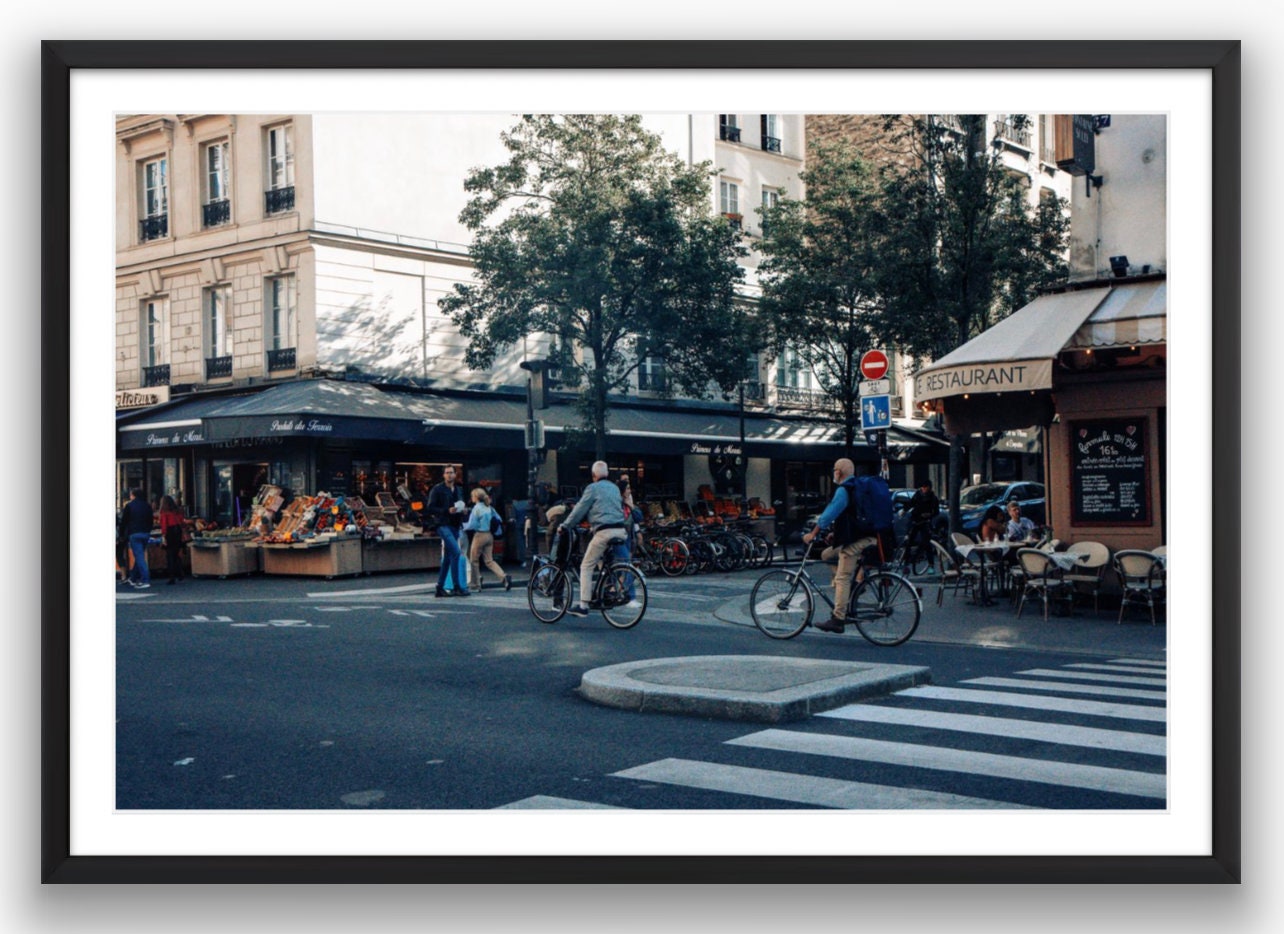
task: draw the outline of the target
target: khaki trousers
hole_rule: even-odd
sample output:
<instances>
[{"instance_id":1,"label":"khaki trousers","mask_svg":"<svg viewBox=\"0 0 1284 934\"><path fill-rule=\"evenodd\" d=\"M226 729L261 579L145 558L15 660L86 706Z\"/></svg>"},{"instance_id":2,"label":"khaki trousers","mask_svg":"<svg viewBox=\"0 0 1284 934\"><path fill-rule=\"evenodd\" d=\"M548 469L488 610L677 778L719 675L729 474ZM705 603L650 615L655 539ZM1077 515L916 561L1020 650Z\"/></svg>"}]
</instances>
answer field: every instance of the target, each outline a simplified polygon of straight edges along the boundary
<instances>
[{"instance_id":1,"label":"khaki trousers","mask_svg":"<svg viewBox=\"0 0 1284 934\"><path fill-rule=\"evenodd\" d=\"M615 542L625 540L627 536L625 528L601 529L594 534L587 545L580 569L580 604L588 607L593 583L593 570L599 559L603 557Z\"/></svg>"},{"instance_id":2,"label":"khaki trousers","mask_svg":"<svg viewBox=\"0 0 1284 934\"><path fill-rule=\"evenodd\" d=\"M481 565L483 564L503 582L504 576L502 569L493 558L493 533L477 531L472 533L469 555L469 589L480 588L481 584Z\"/></svg>"},{"instance_id":3,"label":"khaki trousers","mask_svg":"<svg viewBox=\"0 0 1284 934\"><path fill-rule=\"evenodd\" d=\"M834 591L834 619L845 619L851 597L851 588L860 557L864 549L877 543L877 536L869 536L847 545L828 547L822 554L822 558L827 559L837 552L837 565L834 571L832 583Z\"/></svg>"}]
</instances>

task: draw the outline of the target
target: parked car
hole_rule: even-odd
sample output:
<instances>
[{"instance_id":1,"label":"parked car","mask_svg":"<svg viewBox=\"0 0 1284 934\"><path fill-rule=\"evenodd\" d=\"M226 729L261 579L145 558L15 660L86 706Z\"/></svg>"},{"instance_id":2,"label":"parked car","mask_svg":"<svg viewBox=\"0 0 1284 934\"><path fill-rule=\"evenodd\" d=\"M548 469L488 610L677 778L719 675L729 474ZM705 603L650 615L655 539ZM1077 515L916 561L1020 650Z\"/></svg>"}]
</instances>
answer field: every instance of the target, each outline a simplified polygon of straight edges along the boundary
<instances>
[{"instance_id":1,"label":"parked car","mask_svg":"<svg viewBox=\"0 0 1284 934\"><path fill-rule=\"evenodd\" d=\"M974 537L978 532L982 517L989 507L997 506L1003 511L1005 524L1007 520L1006 504L1014 499L1020 503L1022 516L1029 519L1037 526L1046 524L1045 488L1043 484L1026 481L1016 481L1005 483L985 483L964 488L960 494L960 507L962 530Z\"/></svg>"}]
</instances>

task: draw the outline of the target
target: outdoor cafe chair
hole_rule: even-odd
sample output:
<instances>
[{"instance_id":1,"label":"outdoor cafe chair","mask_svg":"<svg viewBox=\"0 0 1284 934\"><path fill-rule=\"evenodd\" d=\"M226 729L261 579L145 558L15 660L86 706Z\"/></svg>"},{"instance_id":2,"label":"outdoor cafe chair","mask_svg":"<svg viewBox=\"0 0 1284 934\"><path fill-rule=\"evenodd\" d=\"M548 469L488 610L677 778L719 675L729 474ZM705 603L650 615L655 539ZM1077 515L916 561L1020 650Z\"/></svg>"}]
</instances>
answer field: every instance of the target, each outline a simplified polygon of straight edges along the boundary
<instances>
[{"instance_id":1,"label":"outdoor cafe chair","mask_svg":"<svg viewBox=\"0 0 1284 934\"><path fill-rule=\"evenodd\" d=\"M1073 585L1066 581L1064 571L1043 551L1031 548L1022 548L1017 551L1017 561L1022 570L1021 596L1017 608L1017 617L1019 618L1027 598L1033 595L1042 601L1044 619L1047 620L1049 603L1057 599L1073 599Z\"/></svg>"},{"instance_id":2,"label":"outdoor cafe chair","mask_svg":"<svg viewBox=\"0 0 1284 934\"><path fill-rule=\"evenodd\" d=\"M1150 550L1150 553L1156 556L1166 557L1167 551L1166 545L1161 545Z\"/></svg>"},{"instance_id":3,"label":"outdoor cafe chair","mask_svg":"<svg viewBox=\"0 0 1284 934\"><path fill-rule=\"evenodd\" d=\"M934 539L931 544L935 552L942 574L937 596L937 606L942 605L944 589L952 584L955 598L960 585L964 587L965 593L970 593L979 577L979 571L969 564L963 564Z\"/></svg>"},{"instance_id":4,"label":"outdoor cafe chair","mask_svg":"<svg viewBox=\"0 0 1284 934\"><path fill-rule=\"evenodd\" d=\"M1119 578L1122 594L1119 617L1116 623L1121 623L1126 608L1131 604L1144 604L1149 609L1152 625L1156 624L1155 606L1164 600L1166 583L1165 568L1152 552L1131 549L1117 552L1114 556L1114 568Z\"/></svg>"},{"instance_id":5,"label":"outdoor cafe chair","mask_svg":"<svg viewBox=\"0 0 1284 934\"><path fill-rule=\"evenodd\" d=\"M1068 550L1083 554L1074 569L1065 575L1065 579L1076 589L1081 586L1089 590L1094 600L1094 613L1099 613L1099 597L1106 570L1110 562L1110 553L1108 547L1102 543L1093 541L1071 543Z\"/></svg>"}]
</instances>

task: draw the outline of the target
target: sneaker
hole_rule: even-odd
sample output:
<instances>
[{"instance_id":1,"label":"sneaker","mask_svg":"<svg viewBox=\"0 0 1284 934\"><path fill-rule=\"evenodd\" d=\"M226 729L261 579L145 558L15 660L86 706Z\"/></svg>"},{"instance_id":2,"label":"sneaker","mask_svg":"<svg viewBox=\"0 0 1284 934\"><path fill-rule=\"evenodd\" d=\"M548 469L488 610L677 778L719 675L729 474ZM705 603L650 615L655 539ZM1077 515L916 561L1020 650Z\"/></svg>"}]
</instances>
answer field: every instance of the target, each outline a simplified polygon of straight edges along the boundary
<instances>
[{"instance_id":1,"label":"sneaker","mask_svg":"<svg viewBox=\"0 0 1284 934\"><path fill-rule=\"evenodd\" d=\"M507 591L511 590L512 586L512 579L510 575L505 575L503 579L503 589Z\"/></svg>"},{"instance_id":2,"label":"sneaker","mask_svg":"<svg viewBox=\"0 0 1284 934\"><path fill-rule=\"evenodd\" d=\"M625 606L626 608L633 609L641 609L643 605L641 602L636 599L631 599Z\"/></svg>"},{"instance_id":3,"label":"sneaker","mask_svg":"<svg viewBox=\"0 0 1284 934\"><path fill-rule=\"evenodd\" d=\"M567 614L578 617L587 617L589 614L589 609L585 606L581 604L577 604L570 606L567 610Z\"/></svg>"},{"instance_id":4,"label":"sneaker","mask_svg":"<svg viewBox=\"0 0 1284 934\"><path fill-rule=\"evenodd\" d=\"M142 583L135 584L136 589L147 589L150 587L150 583L144 582L140 582Z\"/></svg>"},{"instance_id":5,"label":"sneaker","mask_svg":"<svg viewBox=\"0 0 1284 934\"><path fill-rule=\"evenodd\" d=\"M833 617L823 622L816 623L815 628L825 632L841 633L845 632L845 621Z\"/></svg>"}]
</instances>

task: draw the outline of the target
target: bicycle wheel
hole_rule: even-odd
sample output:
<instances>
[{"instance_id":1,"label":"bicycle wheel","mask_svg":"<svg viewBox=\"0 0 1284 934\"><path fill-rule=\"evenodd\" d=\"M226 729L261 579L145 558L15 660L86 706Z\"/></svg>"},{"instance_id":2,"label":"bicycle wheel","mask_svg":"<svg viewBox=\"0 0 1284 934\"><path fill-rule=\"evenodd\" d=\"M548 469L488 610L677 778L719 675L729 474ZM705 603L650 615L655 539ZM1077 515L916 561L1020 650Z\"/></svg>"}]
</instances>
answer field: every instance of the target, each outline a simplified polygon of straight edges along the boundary
<instances>
[{"instance_id":1,"label":"bicycle wheel","mask_svg":"<svg viewBox=\"0 0 1284 934\"><path fill-rule=\"evenodd\" d=\"M814 612L814 599L808 586L797 573L779 569L768 572L757 581L750 595L750 612L755 625L766 635L775 639L788 639L794 637L810 623Z\"/></svg>"},{"instance_id":2,"label":"bicycle wheel","mask_svg":"<svg viewBox=\"0 0 1284 934\"><path fill-rule=\"evenodd\" d=\"M680 576L685 573L689 562L689 551L686 544L680 539L670 538L662 542L659 546L659 564L664 574L668 576Z\"/></svg>"},{"instance_id":3,"label":"bicycle wheel","mask_svg":"<svg viewBox=\"0 0 1284 934\"><path fill-rule=\"evenodd\" d=\"M927 549L919 547L915 547L908 557L907 566L913 575L920 576L927 574L931 566L931 556Z\"/></svg>"},{"instance_id":4,"label":"bicycle wheel","mask_svg":"<svg viewBox=\"0 0 1284 934\"><path fill-rule=\"evenodd\" d=\"M754 555L752 563L753 567L758 568L767 567L772 563L774 550L771 543L766 537L754 534L752 537Z\"/></svg>"},{"instance_id":5,"label":"bicycle wheel","mask_svg":"<svg viewBox=\"0 0 1284 934\"><path fill-rule=\"evenodd\" d=\"M847 617L847 622L854 622L863 637L872 644L883 646L895 646L907 641L914 633L920 621L921 601L916 588L906 579L898 574L885 571L867 571L864 579L854 590Z\"/></svg>"},{"instance_id":6,"label":"bicycle wheel","mask_svg":"<svg viewBox=\"0 0 1284 934\"><path fill-rule=\"evenodd\" d=\"M602 586L603 603L601 612L611 626L618 629L628 629L640 622L645 612L647 601L647 593L645 577L634 565L623 563L610 565L607 571L608 578ZM633 598L629 597L629 590L633 589Z\"/></svg>"},{"instance_id":7,"label":"bicycle wheel","mask_svg":"<svg viewBox=\"0 0 1284 934\"><path fill-rule=\"evenodd\" d=\"M528 604L533 615L542 622L555 623L564 616L571 601L572 584L571 575L551 564L545 564L532 574L527 585Z\"/></svg>"}]
</instances>

